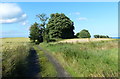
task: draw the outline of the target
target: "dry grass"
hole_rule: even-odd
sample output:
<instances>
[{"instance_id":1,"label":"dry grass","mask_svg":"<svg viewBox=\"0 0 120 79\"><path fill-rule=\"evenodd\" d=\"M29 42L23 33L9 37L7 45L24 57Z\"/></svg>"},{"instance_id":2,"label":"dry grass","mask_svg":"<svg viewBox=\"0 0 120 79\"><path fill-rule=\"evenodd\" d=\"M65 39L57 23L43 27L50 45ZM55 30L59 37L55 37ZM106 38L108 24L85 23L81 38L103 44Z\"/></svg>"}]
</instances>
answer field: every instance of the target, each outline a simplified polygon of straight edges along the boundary
<instances>
[{"instance_id":1,"label":"dry grass","mask_svg":"<svg viewBox=\"0 0 120 79\"><path fill-rule=\"evenodd\" d=\"M28 44L29 40L28 38L0 38L0 56L2 57L0 57L2 60L2 62L0 62L0 67L2 70L2 75L3 77L18 76L17 70L22 70L19 68L22 68L24 66L24 71L25 69L25 65L23 65L21 65L26 63L26 62L25 60L29 53L30 45ZM0 74L1 76L1 72Z\"/></svg>"},{"instance_id":2,"label":"dry grass","mask_svg":"<svg viewBox=\"0 0 120 79\"><path fill-rule=\"evenodd\" d=\"M78 43L87 42L100 41L104 41L113 40L115 39L107 38L89 38L91 39L87 38L80 38L76 39L69 39L61 41L58 42L67 43L65 42L70 43Z\"/></svg>"}]
</instances>

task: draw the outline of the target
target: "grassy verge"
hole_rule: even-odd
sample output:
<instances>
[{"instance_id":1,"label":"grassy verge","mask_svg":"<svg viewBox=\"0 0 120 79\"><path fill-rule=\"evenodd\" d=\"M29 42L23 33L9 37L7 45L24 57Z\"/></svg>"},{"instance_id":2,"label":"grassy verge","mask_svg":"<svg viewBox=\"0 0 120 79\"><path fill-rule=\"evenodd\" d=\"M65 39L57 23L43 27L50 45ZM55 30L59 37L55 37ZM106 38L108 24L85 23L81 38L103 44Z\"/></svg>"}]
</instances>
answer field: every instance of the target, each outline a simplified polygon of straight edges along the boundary
<instances>
[{"instance_id":1,"label":"grassy verge","mask_svg":"<svg viewBox=\"0 0 120 79\"><path fill-rule=\"evenodd\" d=\"M56 57L63 67L74 77L114 77L118 76L118 41L116 40L112 40L114 41L106 41L96 42L82 43L78 43L74 44L70 43L58 43L54 44L46 43L42 43L41 46L45 49L51 52L51 55L52 53L54 57Z\"/></svg>"},{"instance_id":2,"label":"grassy verge","mask_svg":"<svg viewBox=\"0 0 120 79\"><path fill-rule=\"evenodd\" d=\"M56 77L57 73L54 67L48 60L44 53L45 52L40 51L37 47L38 46L34 46L35 50L36 50L37 54L39 57L39 63L41 67L40 66L41 72L40 73L42 77Z\"/></svg>"}]
</instances>

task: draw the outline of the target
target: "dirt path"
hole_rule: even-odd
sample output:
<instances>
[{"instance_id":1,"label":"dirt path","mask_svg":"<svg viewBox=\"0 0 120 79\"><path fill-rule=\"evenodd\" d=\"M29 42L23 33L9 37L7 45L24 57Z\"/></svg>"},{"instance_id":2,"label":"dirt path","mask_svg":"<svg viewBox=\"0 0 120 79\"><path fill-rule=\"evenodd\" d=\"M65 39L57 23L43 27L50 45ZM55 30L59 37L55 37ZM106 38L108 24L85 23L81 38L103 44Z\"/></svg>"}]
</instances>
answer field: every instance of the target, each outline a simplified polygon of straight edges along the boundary
<instances>
[{"instance_id":1,"label":"dirt path","mask_svg":"<svg viewBox=\"0 0 120 79\"><path fill-rule=\"evenodd\" d=\"M35 50L32 48L30 51L29 55L27 59L28 64L27 65L28 68L25 75L27 77L35 79L39 79L40 77L40 73L39 75L40 69L40 67L37 54Z\"/></svg>"},{"instance_id":2,"label":"dirt path","mask_svg":"<svg viewBox=\"0 0 120 79\"><path fill-rule=\"evenodd\" d=\"M52 55L47 51L42 48L43 47L38 46L39 49L43 51L48 59L54 66L58 74L57 77L70 77L70 76L64 69L56 59L52 57Z\"/></svg>"}]
</instances>

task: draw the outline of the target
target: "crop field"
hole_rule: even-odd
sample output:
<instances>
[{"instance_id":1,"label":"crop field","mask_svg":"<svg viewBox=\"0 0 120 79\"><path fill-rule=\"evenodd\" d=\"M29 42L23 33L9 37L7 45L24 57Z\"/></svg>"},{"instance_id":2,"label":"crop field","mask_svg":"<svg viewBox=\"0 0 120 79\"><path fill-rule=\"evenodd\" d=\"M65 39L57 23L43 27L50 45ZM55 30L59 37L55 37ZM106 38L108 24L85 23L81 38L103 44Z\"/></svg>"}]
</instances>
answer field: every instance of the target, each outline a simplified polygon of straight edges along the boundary
<instances>
[{"instance_id":1,"label":"crop field","mask_svg":"<svg viewBox=\"0 0 120 79\"><path fill-rule=\"evenodd\" d=\"M114 40L115 39L107 38L96 38L98 39L94 38L83 38L85 39L81 38L76 38L78 39L74 38L76 39L66 39L58 42L61 43L79 43L80 41L80 43L84 42L82 43L89 42L102 41Z\"/></svg>"},{"instance_id":2,"label":"crop field","mask_svg":"<svg viewBox=\"0 0 120 79\"><path fill-rule=\"evenodd\" d=\"M29 42L28 44L29 40L26 38L2 38L1 41L2 39L2 44L1 44L2 46L0 48L3 50L0 50L2 58L2 76L5 77L10 77L14 75L14 77L19 76L25 75L23 74L27 68L26 65L26 57L28 56L30 47ZM24 69L24 70L22 69L23 67Z\"/></svg>"},{"instance_id":3,"label":"crop field","mask_svg":"<svg viewBox=\"0 0 120 79\"><path fill-rule=\"evenodd\" d=\"M110 40L108 41L98 41L94 42L80 43L62 43L45 43L39 44L45 49L51 52L51 53L61 64L67 71L68 72L74 77L117 77L118 75L118 40Z\"/></svg>"}]
</instances>

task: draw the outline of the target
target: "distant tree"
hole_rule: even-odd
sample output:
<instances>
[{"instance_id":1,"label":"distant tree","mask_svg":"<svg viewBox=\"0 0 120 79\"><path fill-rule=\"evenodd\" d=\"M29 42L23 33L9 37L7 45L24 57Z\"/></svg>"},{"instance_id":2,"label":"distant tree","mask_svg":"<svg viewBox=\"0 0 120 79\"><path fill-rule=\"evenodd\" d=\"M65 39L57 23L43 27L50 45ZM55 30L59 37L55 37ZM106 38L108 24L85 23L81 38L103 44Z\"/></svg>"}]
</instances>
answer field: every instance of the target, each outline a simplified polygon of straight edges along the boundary
<instances>
[{"instance_id":1,"label":"distant tree","mask_svg":"<svg viewBox=\"0 0 120 79\"><path fill-rule=\"evenodd\" d=\"M106 38L110 38L107 34Z\"/></svg>"},{"instance_id":2,"label":"distant tree","mask_svg":"<svg viewBox=\"0 0 120 79\"><path fill-rule=\"evenodd\" d=\"M69 38L73 38L74 36L74 31L73 33L74 27L74 25L72 21L66 16L64 15L66 14L60 13L62 14L57 13L56 14L52 14L51 13L50 18L48 22L47 27L45 27L49 30L48 34L49 33L50 38L64 38L62 39Z\"/></svg>"},{"instance_id":3,"label":"distant tree","mask_svg":"<svg viewBox=\"0 0 120 79\"><path fill-rule=\"evenodd\" d=\"M94 35L94 38L97 38L97 35Z\"/></svg>"},{"instance_id":4,"label":"distant tree","mask_svg":"<svg viewBox=\"0 0 120 79\"><path fill-rule=\"evenodd\" d=\"M74 36L79 37L79 33L75 33L77 34Z\"/></svg>"},{"instance_id":5,"label":"distant tree","mask_svg":"<svg viewBox=\"0 0 120 79\"><path fill-rule=\"evenodd\" d=\"M32 26L31 24L30 31L30 37L29 35L30 40L34 42L39 43L43 41L42 32L42 28L40 28L38 23L35 22Z\"/></svg>"},{"instance_id":6,"label":"distant tree","mask_svg":"<svg viewBox=\"0 0 120 79\"><path fill-rule=\"evenodd\" d=\"M91 36L88 30L84 29L82 31L81 30L78 36L78 37L83 38L90 38Z\"/></svg>"},{"instance_id":7,"label":"distant tree","mask_svg":"<svg viewBox=\"0 0 120 79\"><path fill-rule=\"evenodd\" d=\"M42 27L42 31L43 41L47 41L47 43L49 38L47 32L48 34L48 30L46 30L46 23L48 19L48 16L47 18L46 14L43 13L41 14L36 15L37 19L38 17L41 22L40 25Z\"/></svg>"},{"instance_id":8,"label":"distant tree","mask_svg":"<svg viewBox=\"0 0 120 79\"><path fill-rule=\"evenodd\" d=\"M94 38L109 38L109 36L108 35L104 36L106 35L94 35Z\"/></svg>"}]
</instances>

